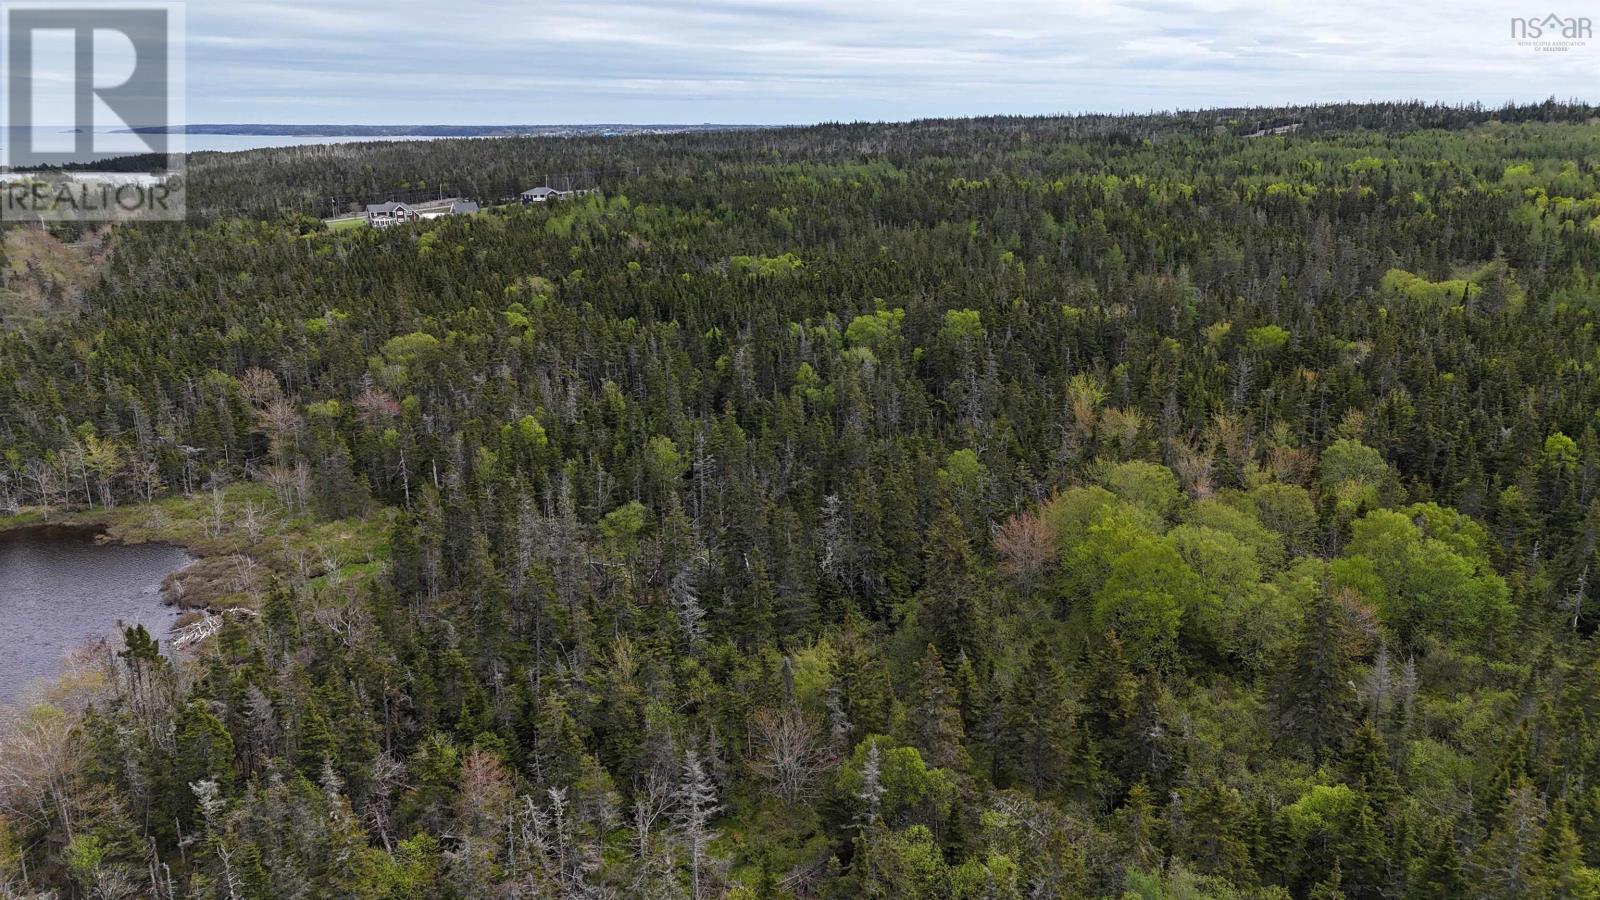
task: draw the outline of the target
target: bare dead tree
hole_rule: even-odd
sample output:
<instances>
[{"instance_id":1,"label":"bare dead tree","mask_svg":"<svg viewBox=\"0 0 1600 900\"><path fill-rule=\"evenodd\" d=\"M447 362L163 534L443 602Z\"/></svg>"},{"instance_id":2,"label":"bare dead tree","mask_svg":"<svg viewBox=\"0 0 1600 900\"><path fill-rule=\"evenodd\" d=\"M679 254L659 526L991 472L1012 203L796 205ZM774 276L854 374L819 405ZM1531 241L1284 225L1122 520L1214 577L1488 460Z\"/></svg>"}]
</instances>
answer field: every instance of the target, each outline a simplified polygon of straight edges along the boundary
<instances>
[{"instance_id":1,"label":"bare dead tree","mask_svg":"<svg viewBox=\"0 0 1600 900\"><path fill-rule=\"evenodd\" d=\"M1565 599L1565 607L1572 613L1571 624L1571 630L1578 631L1582 615L1583 603L1587 590L1587 578L1589 567L1586 563L1580 574L1573 591Z\"/></svg>"},{"instance_id":2,"label":"bare dead tree","mask_svg":"<svg viewBox=\"0 0 1600 900\"><path fill-rule=\"evenodd\" d=\"M362 810L363 823L369 831L377 834L387 853L393 851L393 827L391 815L392 798L401 784L405 774L404 765L387 751L381 751L373 760L370 766L370 780Z\"/></svg>"},{"instance_id":3,"label":"bare dead tree","mask_svg":"<svg viewBox=\"0 0 1600 900\"><path fill-rule=\"evenodd\" d=\"M1192 440L1180 437L1170 442L1168 454L1172 469L1189 495L1197 499L1203 499L1212 495L1215 490L1215 464L1210 452L1206 447Z\"/></svg>"},{"instance_id":4,"label":"bare dead tree","mask_svg":"<svg viewBox=\"0 0 1600 900\"><path fill-rule=\"evenodd\" d=\"M749 767L756 776L770 785L786 805L793 806L813 798L820 778L831 769L836 761L827 743L821 724L801 709L789 707L780 710L766 709L758 711L753 718L753 732L754 752L749 755Z\"/></svg>"},{"instance_id":5,"label":"bare dead tree","mask_svg":"<svg viewBox=\"0 0 1600 900\"><path fill-rule=\"evenodd\" d=\"M26 467L25 477L32 485L35 502L40 505L47 517L57 507L65 504L66 476L57 457L47 460L35 460Z\"/></svg>"},{"instance_id":6,"label":"bare dead tree","mask_svg":"<svg viewBox=\"0 0 1600 900\"><path fill-rule=\"evenodd\" d=\"M633 795L632 827L634 832L635 874L631 891L633 895L642 897L660 894L659 885L673 881L673 860L670 843L654 840L657 824L671 813L676 801L676 788L670 767L653 764L646 774L635 781Z\"/></svg>"},{"instance_id":7,"label":"bare dead tree","mask_svg":"<svg viewBox=\"0 0 1600 900\"><path fill-rule=\"evenodd\" d=\"M693 900L702 900L711 895L711 876L707 850L718 834L709 827L710 820L720 809L717 803L715 788L698 754L692 750L686 752L677 795L676 817L680 837L689 852L692 896Z\"/></svg>"},{"instance_id":8,"label":"bare dead tree","mask_svg":"<svg viewBox=\"0 0 1600 900\"><path fill-rule=\"evenodd\" d=\"M13 820L41 828L60 827L69 842L74 835L73 801L70 791L71 776L80 762L71 736L77 717L51 707L39 706L9 721L0 737L0 811Z\"/></svg>"}]
</instances>

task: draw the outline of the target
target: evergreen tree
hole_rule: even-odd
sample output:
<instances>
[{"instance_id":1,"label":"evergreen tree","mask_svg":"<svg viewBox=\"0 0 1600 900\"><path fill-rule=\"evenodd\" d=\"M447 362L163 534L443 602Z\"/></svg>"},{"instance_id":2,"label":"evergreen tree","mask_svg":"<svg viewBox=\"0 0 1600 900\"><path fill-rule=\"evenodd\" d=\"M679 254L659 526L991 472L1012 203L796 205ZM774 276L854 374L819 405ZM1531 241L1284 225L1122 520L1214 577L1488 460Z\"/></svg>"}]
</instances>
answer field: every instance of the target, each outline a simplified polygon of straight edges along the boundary
<instances>
[{"instance_id":1,"label":"evergreen tree","mask_svg":"<svg viewBox=\"0 0 1600 900\"><path fill-rule=\"evenodd\" d=\"M982 639L987 629L987 612L977 567L964 527L952 508L945 504L929 528L923 551L924 582L919 594L918 621L943 658L956 658L964 654L970 659L983 660L987 654L987 642Z\"/></svg>"},{"instance_id":2,"label":"evergreen tree","mask_svg":"<svg viewBox=\"0 0 1600 900\"><path fill-rule=\"evenodd\" d=\"M192 832L196 824L198 808L192 785L210 781L224 797L234 781L234 741L225 724L200 700L192 700L182 710L175 721L174 748L168 786L168 816L182 827Z\"/></svg>"},{"instance_id":3,"label":"evergreen tree","mask_svg":"<svg viewBox=\"0 0 1600 900\"><path fill-rule=\"evenodd\" d=\"M1003 787L1015 785L1026 787L1039 797L1051 794L1065 787L1073 744L1074 716L1067 700L1065 676L1050 646L1042 642L1035 646L1010 697L1006 699L994 752L994 778L997 785Z\"/></svg>"},{"instance_id":4,"label":"evergreen tree","mask_svg":"<svg viewBox=\"0 0 1600 900\"><path fill-rule=\"evenodd\" d=\"M1395 819L1403 793L1402 789L1389 761L1389 750L1373 723L1369 720L1358 726L1343 751L1345 776L1348 783L1362 793L1377 819L1387 829L1392 829L1398 824Z\"/></svg>"},{"instance_id":5,"label":"evergreen tree","mask_svg":"<svg viewBox=\"0 0 1600 900\"><path fill-rule=\"evenodd\" d=\"M1448 825L1436 828L1436 833L1424 856L1416 863L1407 880L1406 896L1411 899L1464 896L1468 888L1455 838Z\"/></svg>"},{"instance_id":6,"label":"evergreen tree","mask_svg":"<svg viewBox=\"0 0 1600 900\"><path fill-rule=\"evenodd\" d=\"M1253 874L1248 845L1243 829L1246 810L1237 791L1218 782L1182 790L1182 825L1176 837L1178 852L1199 872L1221 876L1231 881L1249 881Z\"/></svg>"},{"instance_id":7,"label":"evergreen tree","mask_svg":"<svg viewBox=\"0 0 1600 900\"><path fill-rule=\"evenodd\" d=\"M931 766L964 770L969 763L964 745L965 735L956 697L937 649L930 644L922 658L913 684L909 710L914 742Z\"/></svg>"},{"instance_id":8,"label":"evergreen tree","mask_svg":"<svg viewBox=\"0 0 1600 900\"><path fill-rule=\"evenodd\" d=\"M1339 605L1324 591L1315 595L1306 611L1298 637L1280 675L1276 706L1281 738L1314 760L1321 760L1337 750L1353 728L1354 685L1355 672Z\"/></svg>"}]
</instances>

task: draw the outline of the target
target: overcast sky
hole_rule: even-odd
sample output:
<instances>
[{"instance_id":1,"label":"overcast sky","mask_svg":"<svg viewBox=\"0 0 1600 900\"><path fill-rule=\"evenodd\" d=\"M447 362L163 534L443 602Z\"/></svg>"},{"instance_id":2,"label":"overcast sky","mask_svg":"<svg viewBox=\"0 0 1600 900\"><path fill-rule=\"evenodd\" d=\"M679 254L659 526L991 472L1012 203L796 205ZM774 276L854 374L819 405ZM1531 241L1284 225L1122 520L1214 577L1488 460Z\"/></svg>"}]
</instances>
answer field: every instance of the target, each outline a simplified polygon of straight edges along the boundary
<instances>
[{"instance_id":1,"label":"overcast sky","mask_svg":"<svg viewBox=\"0 0 1600 900\"><path fill-rule=\"evenodd\" d=\"M1600 39L1564 53L1540 52L1512 40L1508 5L1488 2L1259 2L1144 0L664 0L303 0L191 0L187 4L189 122L528 124L614 122L805 123L832 120L893 120L946 115L1122 111L1320 101L1419 98L1454 102L1600 98ZM1523 13L1600 16L1590 5L1561 0Z\"/></svg>"}]
</instances>

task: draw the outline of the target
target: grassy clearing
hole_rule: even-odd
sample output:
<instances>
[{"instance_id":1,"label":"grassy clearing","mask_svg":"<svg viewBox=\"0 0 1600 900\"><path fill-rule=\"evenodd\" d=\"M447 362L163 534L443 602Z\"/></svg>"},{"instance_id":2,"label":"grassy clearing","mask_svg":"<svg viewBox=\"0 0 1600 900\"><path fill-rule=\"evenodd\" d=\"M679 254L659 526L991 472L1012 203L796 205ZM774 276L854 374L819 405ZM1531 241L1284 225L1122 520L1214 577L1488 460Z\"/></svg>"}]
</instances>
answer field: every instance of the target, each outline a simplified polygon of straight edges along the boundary
<instances>
[{"instance_id":1,"label":"grassy clearing","mask_svg":"<svg viewBox=\"0 0 1600 900\"><path fill-rule=\"evenodd\" d=\"M0 531L45 524L55 524L62 521L59 517L53 518L46 514L45 510L35 507L24 507L18 512L4 515L0 515Z\"/></svg>"}]
</instances>

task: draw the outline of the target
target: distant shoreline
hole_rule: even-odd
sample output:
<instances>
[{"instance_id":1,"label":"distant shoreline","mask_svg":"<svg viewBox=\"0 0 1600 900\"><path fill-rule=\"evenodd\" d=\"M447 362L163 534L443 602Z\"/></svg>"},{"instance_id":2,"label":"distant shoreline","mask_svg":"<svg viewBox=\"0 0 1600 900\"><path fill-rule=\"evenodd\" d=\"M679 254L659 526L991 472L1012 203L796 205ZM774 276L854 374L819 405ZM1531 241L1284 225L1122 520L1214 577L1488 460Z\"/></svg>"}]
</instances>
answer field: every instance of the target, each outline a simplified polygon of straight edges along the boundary
<instances>
[{"instance_id":1,"label":"distant shoreline","mask_svg":"<svg viewBox=\"0 0 1600 900\"><path fill-rule=\"evenodd\" d=\"M672 133L689 133L770 128L777 126L748 124L613 124L599 123L567 125L351 125L329 124L296 125L284 124L192 124L185 126L156 126L120 129L115 133L232 135L320 137L489 137Z\"/></svg>"}]
</instances>

